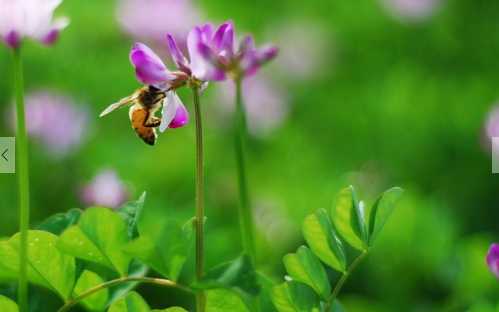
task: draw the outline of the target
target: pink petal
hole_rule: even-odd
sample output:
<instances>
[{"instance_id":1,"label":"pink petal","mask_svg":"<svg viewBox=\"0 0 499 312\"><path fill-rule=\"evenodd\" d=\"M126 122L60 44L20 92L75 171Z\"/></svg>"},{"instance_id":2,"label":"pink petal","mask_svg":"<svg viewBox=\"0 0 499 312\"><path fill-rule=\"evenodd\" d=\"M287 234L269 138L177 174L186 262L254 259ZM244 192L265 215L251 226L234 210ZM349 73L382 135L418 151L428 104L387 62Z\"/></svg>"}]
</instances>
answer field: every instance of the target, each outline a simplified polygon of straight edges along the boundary
<instances>
[{"instance_id":1,"label":"pink petal","mask_svg":"<svg viewBox=\"0 0 499 312\"><path fill-rule=\"evenodd\" d=\"M220 53L224 55L226 57L231 58L234 54L234 29L233 24L229 22L223 37L221 44Z\"/></svg>"},{"instance_id":2,"label":"pink petal","mask_svg":"<svg viewBox=\"0 0 499 312\"><path fill-rule=\"evenodd\" d=\"M4 40L7 45L12 48L15 49L19 47L21 42L21 37L19 33L17 31L13 30L12 30L5 36Z\"/></svg>"},{"instance_id":3,"label":"pink petal","mask_svg":"<svg viewBox=\"0 0 499 312\"><path fill-rule=\"evenodd\" d=\"M276 57L278 53L278 49L277 47L268 45L260 49L259 52L258 59L259 57L259 63L263 65L265 63L271 60Z\"/></svg>"},{"instance_id":4,"label":"pink petal","mask_svg":"<svg viewBox=\"0 0 499 312\"><path fill-rule=\"evenodd\" d=\"M243 71L245 76L251 76L255 74L260 68L262 66L277 56L278 48L273 46L268 46L257 50L247 50L242 57L240 65Z\"/></svg>"},{"instance_id":5,"label":"pink petal","mask_svg":"<svg viewBox=\"0 0 499 312\"><path fill-rule=\"evenodd\" d=\"M220 25L216 31L213 37L213 45L218 49L220 49L222 45L222 40L223 42L224 37L227 27L229 27L229 23L224 23Z\"/></svg>"},{"instance_id":6,"label":"pink petal","mask_svg":"<svg viewBox=\"0 0 499 312\"><path fill-rule=\"evenodd\" d=\"M171 123L170 122L169 128L178 128L183 126L187 124L189 120L189 115L187 110L184 105L180 102L177 108L175 116Z\"/></svg>"},{"instance_id":7,"label":"pink petal","mask_svg":"<svg viewBox=\"0 0 499 312\"><path fill-rule=\"evenodd\" d=\"M52 29L48 34L43 37L41 41L43 44L50 45L54 44L57 40L59 36L60 31L57 29Z\"/></svg>"},{"instance_id":8,"label":"pink petal","mask_svg":"<svg viewBox=\"0 0 499 312\"><path fill-rule=\"evenodd\" d=\"M179 48L174 38L171 34L167 34L167 41L170 54L177 67L181 70L190 74L190 70L188 67L188 62L187 60Z\"/></svg>"},{"instance_id":9,"label":"pink petal","mask_svg":"<svg viewBox=\"0 0 499 312\"><path fill-rule=\"evenodd\" d=\"M499 278L499 244L495 243L496 244L492 244L488 252L486 257L486 261L488 265L490 270Z\"/></svg>"},{"instance_id":10,"label":"pink petal","mask_svg":"<svg viewBox=\"0 0 499 312\"><path fill-rule=\"evenodd\" d=\"M231 58L234 54L234 27L232 21L227 21L219 26L215 34L211 43L213 47L217 52L225 57Z\"/></svg>"},{"instance_id":11,"label":"pink petal","mask_svg":"<svg viewBox=\"0 0 499 312\"><path fill-rule=\"evenodd\" d=\"M210 31L210 27L205 25L205 31L200 27L196 27L188 34L187 43L190 59L190 68L193 76L203 81L214 80L224 80L226 76L223 70L217 68L209 61L205 57L208 52L209 54L210 49L207 45L207 41L204 39Z\"/></svg>"},{"instance_id":12,"label":"pink petal","mask_svg":"<svg viewBox=\"0 0 499 312\"><path fill-rule=\"evenodd\" d=\"M245 36L241 41L239 49L239 52L243 57L247 52L252 51L256 48L255 47L254 40L252 36L248 35L249 36Z\"/></svg>"},{"instance_id":13,"label":"pink petal","mask_svg":"<svg viewBox=\"0 0 499 312\"><path fill-rule=\"evenodd\" d=\"M42 43L47 45L51 45L55 43L59 37L60 31L69 25L69 19L65 18L58 18L53 24L50 30L44 35L39 39Z\"/></svg>"},{"instance_id":14,"label":"pink petal","mask_svg":"<svg viewBox=\"0 0 499 312\"><path fill-rule=\"evenodd\" d=\"M202 39L203 41L208 42L212 39L213 30L213 26L211 23L207 23L203 25L200 28Z\"/></svg>"},{"instance_id":15,"label":"pink petal","mask_svg":"<svg viewBox=\"0 0 499 312\"><path fill-rule=\"evenodd\" d=\"M130 53L130 58L131 62L135 68L137 79L144 84L153 85L160 85L175 79L175 77L166 67L159 57L148 47L144 44L140 43L135 43Z\"/></svg>"},{"instance_id":16,"label":"pink petal","mask_svg":"<svg viewBox=\"0 0 499 312\"><path fill-rule=\"evenodd\" d=\"M162 120L160 126L160 131L163 132L168 128L176 128L181 127L188 123L189 117L187 110L178 96L175 92L171 91L167 93L167 97L163 105Z\"/></svg>"}]
</instances>

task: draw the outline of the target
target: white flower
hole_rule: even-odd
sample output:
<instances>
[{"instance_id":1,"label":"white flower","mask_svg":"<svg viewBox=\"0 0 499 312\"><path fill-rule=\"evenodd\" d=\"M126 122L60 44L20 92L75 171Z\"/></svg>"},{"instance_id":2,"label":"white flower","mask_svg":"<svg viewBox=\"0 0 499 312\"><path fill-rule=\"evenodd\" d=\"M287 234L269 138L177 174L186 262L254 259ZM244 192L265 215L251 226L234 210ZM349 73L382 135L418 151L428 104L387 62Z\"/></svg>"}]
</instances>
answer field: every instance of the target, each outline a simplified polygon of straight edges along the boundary
<instances>
[{"instance_id":1,"label":"white flower","mask_svg":"<svg viewBox=\"0 0 499 312\"><path fill-rule=\"evenodd\" d=\"M0 0L0 37L6 44L12 48L17 48L25 37L34 39L48 45L54 43L57 39L61 30L69 24L69 20L65 17L53 19L53 12L63 0Z\"/></svg>"}]
</instances>

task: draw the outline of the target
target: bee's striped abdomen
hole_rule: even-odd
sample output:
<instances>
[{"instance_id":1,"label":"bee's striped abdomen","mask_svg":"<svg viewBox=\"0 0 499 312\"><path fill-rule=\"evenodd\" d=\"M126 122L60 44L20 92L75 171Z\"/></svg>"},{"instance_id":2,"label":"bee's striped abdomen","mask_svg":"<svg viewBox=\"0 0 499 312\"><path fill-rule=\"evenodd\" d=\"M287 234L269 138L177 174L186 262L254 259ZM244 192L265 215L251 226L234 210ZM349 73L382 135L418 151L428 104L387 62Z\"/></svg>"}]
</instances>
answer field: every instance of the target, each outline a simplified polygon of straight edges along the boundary
<instances>
[{"instance_id":1,"label":"bee's striped abdomen","mask_svg":"<svg viewBox=\"0 0 499 312\"><path fill-rule=\"evenodd\" d=\"M150 113L145 109L139 105L136 104L131 107L129 112L132 127L139 137L146 143L150 145L154 145L157 137L156 130L154 127L146 127L145 124L146 120L148 120Z\"/></svg>"}]
</instances>

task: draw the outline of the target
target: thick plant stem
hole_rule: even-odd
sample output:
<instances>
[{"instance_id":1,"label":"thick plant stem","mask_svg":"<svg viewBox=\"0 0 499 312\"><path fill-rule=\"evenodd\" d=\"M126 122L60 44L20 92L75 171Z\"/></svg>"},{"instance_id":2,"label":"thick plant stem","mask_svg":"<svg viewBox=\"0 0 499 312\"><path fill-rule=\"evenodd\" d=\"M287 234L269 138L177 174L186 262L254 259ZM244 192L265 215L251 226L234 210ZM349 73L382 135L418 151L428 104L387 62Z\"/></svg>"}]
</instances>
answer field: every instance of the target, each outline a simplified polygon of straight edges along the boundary
<instances>
[{"instance_id":1,"label":"thick plant stem","mask_svg":"<svg viewBox=\"0 0 499 312\"><path fill-rule=\"evenodd\" d=\"M330 308L337 297L347 279L363 259L367 256L369 250L365 250L361 252L361 253L351 264L347 271L343 273L343 274L338 282L335 286L330 297L328 298L326 311L329 311Z\"/></svg>"},{"instance_id":2,"label":"thick plant stem","mask_svg":"<svg viewBox=\"0 0 499 312\"><path fill-rule=\"evenodd\" d=\"M19 210L19 220L20 242L19 252L20 260L18 295L18 300L20 312L28 312L28 289L27 276L28 254L28 244L29 212L29 177L28 154L28 149L27 134L25 120L24 95L23 72L22 57L20 47L14 50L14 76L16 100L16 113L17 119L16 142L18 190Z\"/></svg>"},{"instance_id":3,"label":"thick plant stem","mask_svg":"<svg viewBox=\"0 0 499 312\"><path fill-rule=\"evenodd\" d=\"M87 290L80 295L66 302L57 312L65 312L70 311L70 309L86 298L101 290L121 284L131 282L135 282L151 284L167 287L174 287L183 290L187 292L193 292L190 288L180 285L172 281L165 279L154 278L148 277L124 277L112 280L111 280L93 287Z\"/></svg>"},{"instance_id":4,"label":"thick plant stem","mask_svg":"<svg viewBox=\"0 0 499 312\"><path fill-rule=\"evenodd\" d=\"M204 211L204 164L203 141L203 137L201 111L199 95L199 87L193 85L192 89L195 112L196 140L196 277L199 282L202 278L204 273L204 220L205 216ZM198 312L204 312L205 308L205 298L204 293L200 291L196 296L196 306Z\"/></svg>"},{"instance_id":5,"label":"thick plant stem","mask_svg":"<svg viewBox=\"0 0 499 312\"><path fill-rule=\"evenodd\" d=\"M246 116L245 110L243 105L242 92L242 79L236 79L236 97L235 102L236 106L234 128L234 144L238 178L239 192L239 217L241 237L244 251L247 255L248 254L254 265L256 262L256 253L253 215L252 213L250 199L248 193L248 186L246 172L244 146L247 135Z\"/></svg>"}]
</instances>

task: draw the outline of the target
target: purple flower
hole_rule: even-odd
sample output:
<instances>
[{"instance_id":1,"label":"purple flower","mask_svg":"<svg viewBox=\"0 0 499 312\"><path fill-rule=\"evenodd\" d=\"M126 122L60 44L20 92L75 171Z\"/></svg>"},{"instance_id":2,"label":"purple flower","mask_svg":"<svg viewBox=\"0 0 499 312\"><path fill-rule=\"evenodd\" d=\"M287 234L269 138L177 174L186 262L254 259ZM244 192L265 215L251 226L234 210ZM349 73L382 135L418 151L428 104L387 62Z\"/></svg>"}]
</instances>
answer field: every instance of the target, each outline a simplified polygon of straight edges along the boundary
<instances>
[{"instance_id":1,"label":"purple flower","mask_svg":"<svg viewBox=\"0 0 499 312\"><path fill-rule=\"evenodd\" d=\"M52 157L56 158L60 158L66 155L78 147L81 143L87 131L88 117L87 112L77 107L72 99L60 94L47 91L37 91L27 95L26 100L26 119L27 129L29 136L38 141L44 146ZM14 110L9 116L16 115ZM11 125L15 128L15 124ZM15 118L10 119L15 121Z\"/></svg>"},{"instance_id":2,"label":"purple flower","mask_svg":"<svg viewBox=\"0 0 499 312\"><path fill-rule=\"evenodd\" d=\"M213 32L213 28L211 24L206 24L204 25L194 27L189 33L187 37L187 47L189 55L189 60L185 57L172 34L167 34L167 41L170 54L177 68L195 80L202 81L217 81L225 79L225 73L221 70L213 66L203 58L198 48L198 43L212 37Z\"/></svg>"},{"instance_id":3,"label":"purple flower","mask_svg":"<svg viewBox=\"0 0 499 312\"><path fill-rule=\"evenodd\" d=\"M280 72L286 75L286 78L297 79L308 79L327 72L321 69L329 66L328 62L334 54L332 44L324 30L318 25L310 21L289 21L277 27L273 27L271 31L271 36L277 38L277 43L280 48L279 58L275 62Z\"/></svg>"},{"instance_id":4,"label":"purple flower","mask_svg":"<svg viewBox=\"0 0 499 312\"><path fill-rule=\"evenodd\" d=\"M119 178L117 174L114 170L106 169L101 171L85 186L81 190L80 196L83 203L88 206L102 206L112 208L118 208L129 198L128 192L123 182Z\"/></svg>"},{"instance_id":5,"label":"purple flower","mask_svg":"<svg viewBox=\"0 0 499 312\"><path fill-rule=\"evenodd\" d=\"M134 37L148 42L159 43L163 43L165 33L171 33L180 38L186 38L189 31L200 19L200 13L190 0L120 0L118 6L117 17L123 29L128 33ZM183 47L186 42L182 42Z\"/></svg>"},{"instance_id":6,"label":"purple flower","mask_svg":"<svg viewBox=\"0 0 499 312\"><path fill-rule=\"evenodd\" d=\"M492 273L494 273L499 279L499 244L495 243L493 244L492 244L487 254L486 259L487 264Z\"/></svg>"},{"instance_id":7,"label":"purple flower","mask_svg":"<svg viewBox=\"0 0 499 312\"><path fill-rule=\"evenodd\" d=\"M432 16L440 5L442 1L440 0L381 0L383 5L390 15L391 15L395 18L404 22L419 22L427 19Z\"/></svg>"},{"instance_id":8,"label":"purple flower","mask_svg":"<svg viewBox=\"0 0 499 312\"><path fill-rule=\"evenodd\" d=\"M270 132L281 125L288 115L288 100L283 92L269 80L265 76L262 75L243 80L243 102L247 111L248 127L251 134L258 137L264 137L270 134ZM228 81L219 85L217 89L217 101L219 110L222 115L227 115L234 112L234 105L235 87L233 82Z\"/></svg>"},{"instance_id":9,"label":"purple flower","mask_svg":"<svg viewBox=\"0 0 499 312\"><path fill-rule=\"evenodd\" d=\"M53 12L63 0L0 0L0 37L10 48L18 48L24 38L29 37L48 45L53 44L57 39L61 30L69 24L69 20L66 18L53 19Z\"/></svg>"},{"instance_id":10,"label":"purple flower","mask_svg":"<svg viewBox=\"0 0 499 312\"><path fill-rule=\"evenodd\" d=\"M135 43L130 53L130 60L135 69L137 79L142 83L148 85L152 85L165 91L168 95L163 103L163 110L162 119L160 127L160 131L164 131L168 128L178 128L188 123L189 117L187 110L174 90L187 83L189 76L182 71L173 72L169 70L159 57L147 46L141 43Z\"/></svg>"},{"instance_id":11,"label":"purple flower","mask_svg":"<svg viewBox=\"0 0 499 312\"><path fill-rule=\"evenodd\" d=\"M168 43L171 55L180 70L188 68L193 76L203 81L213 80L216 81L225 80L227 75L231 76L234 80L241 77L250 76L257 72L260 67L272 59L277 55L277 48L273 46L267 46L257 49L251 36L247 36L243 38L237 49L235 47L235 33L233 24L229 21L220 25L215 31L211 24L206 24L195 27L190 32L187 39L187 45L190 57L190 64L188 65L186 59L178 47L172 35L168 35Z\"/></svg>"}]
</instances>

